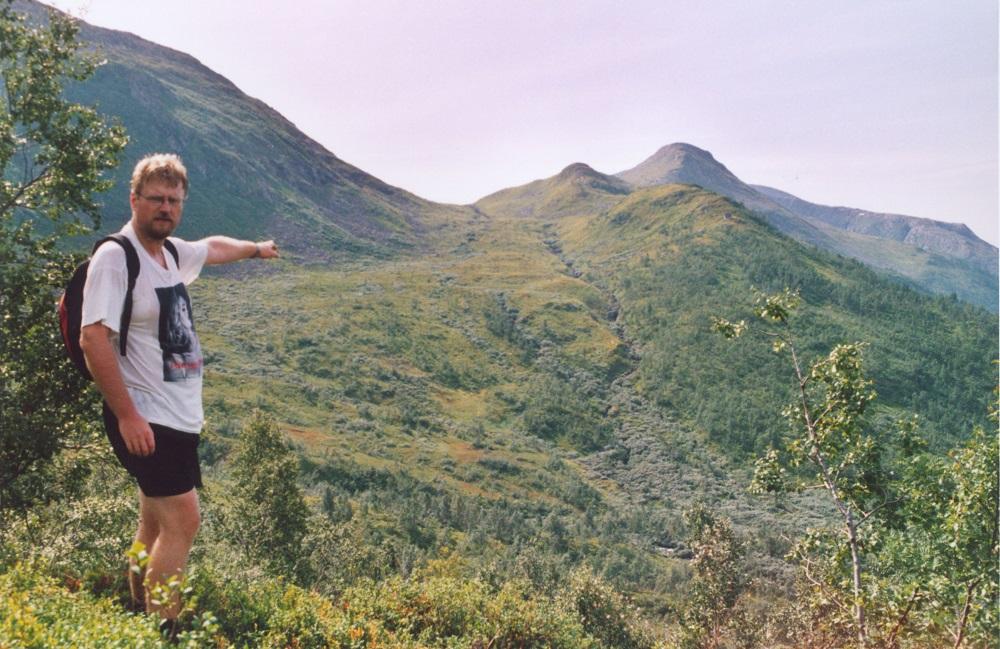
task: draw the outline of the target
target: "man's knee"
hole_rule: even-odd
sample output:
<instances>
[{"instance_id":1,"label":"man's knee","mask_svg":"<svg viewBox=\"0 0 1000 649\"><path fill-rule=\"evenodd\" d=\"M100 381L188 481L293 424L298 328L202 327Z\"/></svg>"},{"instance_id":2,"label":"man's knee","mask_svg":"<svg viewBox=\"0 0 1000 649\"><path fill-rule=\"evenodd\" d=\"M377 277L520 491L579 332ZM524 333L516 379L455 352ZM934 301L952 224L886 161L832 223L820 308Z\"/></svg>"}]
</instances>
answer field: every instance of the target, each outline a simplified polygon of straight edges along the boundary
<instances>
[{"instance_id":1,"label":"man's knee","mask_svg":"<svg viewBox=\"0 0 1000 649\"><path fill-rule=\"evenodd\" d=\"M177 533L193 539L199 529L201 520L200 509L196 493L192 491L172 498L170 505L173 510L173 514L171 522Z\"/></svg>"},{"instance_id":2,"label":"man's knee","mask_svg":"<svg viewBox=\"0 0 1000 649\"><path fill-rule=\"evenodd\" d=\"M193 539L199 529L201 520L199 504L196 492L193 490L184 494L173 496L152 498L145 497L160 533L174 535Z\"/></svg>"},{"instance_id":3,"label":"man's knee","mask_svg":"<svg viewBox=\"0 0 1000 649\"><path fill-rule=\"evenodd\" d=\"M190 510L185 509L174 521L176 525L175 531L180 535L194 539L200 526L201 518L198 508L196 507Z\"/></svg>"}]
</instances>

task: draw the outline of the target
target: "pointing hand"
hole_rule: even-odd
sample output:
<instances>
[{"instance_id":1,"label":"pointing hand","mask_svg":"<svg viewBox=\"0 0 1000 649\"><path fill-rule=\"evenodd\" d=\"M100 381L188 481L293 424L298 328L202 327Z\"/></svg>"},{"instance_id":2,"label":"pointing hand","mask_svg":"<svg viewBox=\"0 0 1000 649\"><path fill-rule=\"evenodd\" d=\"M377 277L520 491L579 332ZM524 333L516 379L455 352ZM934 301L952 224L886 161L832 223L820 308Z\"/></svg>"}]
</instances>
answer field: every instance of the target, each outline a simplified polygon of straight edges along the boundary
<instances>
[{"instance_id":1,"label":"pointing hand","mask_svg":"<svg viewBox=\"0 0 1000 649\"><path fill-rule=\"evenodd\" d=\"M253 257L265 259L277 258L279 255L277 244L272 240L255 243L256 249Z\"/></svg>"}]
</instances>

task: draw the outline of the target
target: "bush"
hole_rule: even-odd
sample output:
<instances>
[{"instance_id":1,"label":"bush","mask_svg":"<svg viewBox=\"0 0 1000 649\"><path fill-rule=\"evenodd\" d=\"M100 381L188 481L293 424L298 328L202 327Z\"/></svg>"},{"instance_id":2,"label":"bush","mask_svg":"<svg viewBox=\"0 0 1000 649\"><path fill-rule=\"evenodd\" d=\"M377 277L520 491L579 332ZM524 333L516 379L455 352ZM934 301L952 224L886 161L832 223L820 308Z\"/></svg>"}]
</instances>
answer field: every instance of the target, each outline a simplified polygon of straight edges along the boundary
<instances>
[{"instance_id":1,"label":"bush","mask_svg":"<svg viewBox=\"0 0 1000 649\"><path fill-rule=\"evenodd\" d=\"M623 595L585 569L580 569L572 573L566 590L561 597L568 609L574 611L579 615L586 632L598 640L601 647L606 649L651 647L655 644L651 634L643 624L638 608L626 600Z\"/></svg>"},{"instance_id":2,"label":"bush","mask_svg":"<svg viewBox=\"0 0 1000 649\"><path fill-rule=\"evenodd\" d=\"M98 471L83 487L87 495L79 498L67 498L34 508L23 514L9 516L0 527L0 566L41 560L51 573L76 581L93 590L104 590L111 581L124 580L125 568L124 552L132 542L138 511L134 488L124 471L116 467L106 476Z\"/></svg>"},{"instance_id":3,"label":"bush","mask_svg":"<svg viewBox=\"0 0 1000 649\"><path fill-rule=\"evenodd\" d=\"M162 646L156 618L127 613L106 598L96 598L85 592L71 592L62 587L37 564L18 563L10 572L0 575L0 646L33 648L52 647L86 647L96 649L104 647L120 647L149 648Z\"/></svg>"}]
</instances>

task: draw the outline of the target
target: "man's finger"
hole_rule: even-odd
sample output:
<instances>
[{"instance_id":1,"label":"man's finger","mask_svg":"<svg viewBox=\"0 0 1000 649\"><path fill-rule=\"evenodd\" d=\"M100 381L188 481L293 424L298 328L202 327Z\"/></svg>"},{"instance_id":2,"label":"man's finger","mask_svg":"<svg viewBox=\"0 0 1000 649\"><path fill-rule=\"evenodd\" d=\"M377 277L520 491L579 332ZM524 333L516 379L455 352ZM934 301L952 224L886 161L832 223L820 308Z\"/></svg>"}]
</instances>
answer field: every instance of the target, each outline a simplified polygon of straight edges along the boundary
<instances>
[{"instance_id":1,"label":"man's finger","mask_svg":"<svg viewBox=\"0 0 1000 649\"><path fill-rule=\"evenodd\" d=\"M122 436L129 452L133 455L144 457L151 455L155 449L155 439L151 427L144 421L142 426L137 428L130 428L127 430L121 430Z\"/></svg>"},{"instance_id":2,"label":"man's finger","mask_svg":"<svg viewBox=\"0 0 1000 649\"><path fill-rule=\"evenodd\" d=\"M145 438L146 436L146 455L152 455L155 451L155 438L151 429L147 427Z\"/></svg>"},{"instance_id":3,"label":"man's finger","mask_svg":"<svg viewBox=\"0 0 1000 649\"><path fill-rule=\"evenodd\" d=\"M139 454L144 457L151 455L154 451L155 447L155 441L151 430L147 425L147 428L140 432L139 443Z\"/></svg>"}]
</instances>

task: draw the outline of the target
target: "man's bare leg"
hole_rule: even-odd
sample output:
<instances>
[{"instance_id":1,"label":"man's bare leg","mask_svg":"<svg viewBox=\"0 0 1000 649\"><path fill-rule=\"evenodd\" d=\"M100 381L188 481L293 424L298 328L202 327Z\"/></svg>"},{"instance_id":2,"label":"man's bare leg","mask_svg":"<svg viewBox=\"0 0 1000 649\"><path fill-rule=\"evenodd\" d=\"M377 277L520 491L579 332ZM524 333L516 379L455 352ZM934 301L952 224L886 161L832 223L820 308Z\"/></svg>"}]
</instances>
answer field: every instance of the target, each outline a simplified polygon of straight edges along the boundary
<instances>
[{"instance_id":1,"label":"man's bare leg","mask_svg":"<svg viewBox=\"0 0 1000 649\"><path fill-rule=\"evenodd\" d=\"M176 619L180 609L180 593L174 592L169 600L154 604L150 593L159 585L165 585L173 577L180 577L184 571L190 550L200 523L199 503L196 490L175 496L159 497L140 496L140 511L148 512L158 531L153 544L149 551L150 558L146 570L148 581L146 585L146 612L158 612L163 619Z\"/></svg>"},{"instance_id":2,"label":"man's bare leg","mask_svg":"<svg viewBox=\"0 0 1000 649\"><path fill-rule=\"evenodd\" d=\"M135 541L142 543L147 554L151 551L159 532L159 527L148 507L144 506L144 497L140 488L139 493L139 523L136 535ZM144 583L146 572L146 566L138 567L137 561L130 556L129 563L129 586L133 606L137 611L145 608L145 596Z\"/></svg>"}]
</instances>

